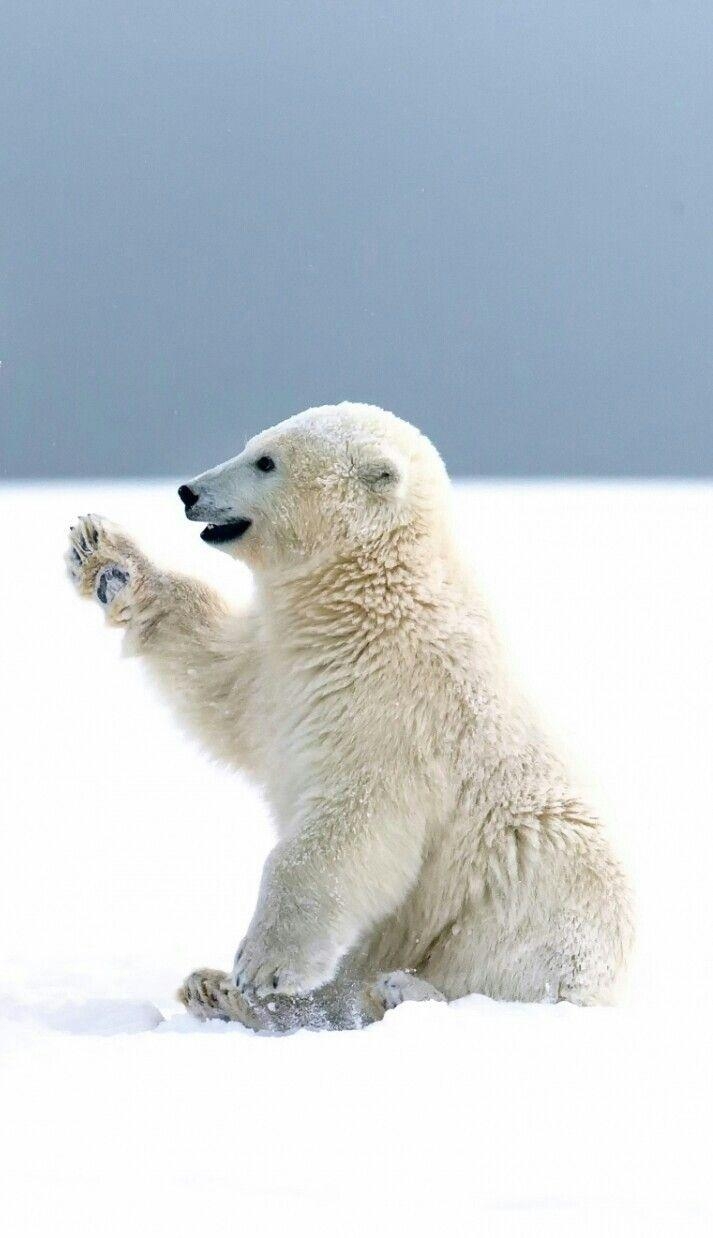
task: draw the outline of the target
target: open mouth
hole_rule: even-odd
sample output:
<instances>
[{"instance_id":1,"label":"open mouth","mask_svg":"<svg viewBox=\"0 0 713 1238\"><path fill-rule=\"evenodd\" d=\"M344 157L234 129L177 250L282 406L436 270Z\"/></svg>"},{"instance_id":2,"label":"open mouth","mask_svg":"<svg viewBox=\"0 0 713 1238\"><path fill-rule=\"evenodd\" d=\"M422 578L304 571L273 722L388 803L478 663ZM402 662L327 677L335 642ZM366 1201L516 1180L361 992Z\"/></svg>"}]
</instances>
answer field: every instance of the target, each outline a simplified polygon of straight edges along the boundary
<instances>
[{"instance_id":1,"label":"open mouth","mask_svg":"<svg viewBox=\"0 0 713 1238\"><path fill-rule=\"evenodd\" d=\"M252 523L250 519L244 518L233 522L222 524L208 524L200 533L201 539L210 544L223 544L238 539L245 533Z\"/></svg>"}]
</instances>

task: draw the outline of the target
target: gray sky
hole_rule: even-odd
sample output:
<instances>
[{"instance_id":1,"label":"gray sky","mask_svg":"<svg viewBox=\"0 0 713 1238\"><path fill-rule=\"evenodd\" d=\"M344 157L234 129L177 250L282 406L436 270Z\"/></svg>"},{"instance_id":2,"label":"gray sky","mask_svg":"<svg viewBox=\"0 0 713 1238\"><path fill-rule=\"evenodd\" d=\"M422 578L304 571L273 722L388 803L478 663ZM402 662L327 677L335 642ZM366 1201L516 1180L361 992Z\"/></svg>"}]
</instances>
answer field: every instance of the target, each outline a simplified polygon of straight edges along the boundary
<instances>
[{"instance_id":1,"label":"gray sky","mask_svg":"<svg viewBox=\"0 0 713 1238\"><path fill-rule=\"evenodd\" d=\"M420 425L436 441L453 473L544 475L705 475L713 472L713 5L686 0L492 0L253 2L234 0L4 0L0 10L2 294L0 397L0 476L192 474L238 451L247 435L306 406L347 398L379 402Z\"/></svg>"}]
</instances>

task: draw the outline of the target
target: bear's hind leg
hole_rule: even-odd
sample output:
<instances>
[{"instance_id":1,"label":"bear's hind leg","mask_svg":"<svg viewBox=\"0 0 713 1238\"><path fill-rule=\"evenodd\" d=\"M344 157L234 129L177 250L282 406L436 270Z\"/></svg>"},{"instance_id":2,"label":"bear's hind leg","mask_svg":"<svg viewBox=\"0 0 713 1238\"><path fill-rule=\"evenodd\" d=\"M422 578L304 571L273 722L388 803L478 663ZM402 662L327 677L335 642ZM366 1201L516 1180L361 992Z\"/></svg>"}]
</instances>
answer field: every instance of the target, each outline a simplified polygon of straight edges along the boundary
<instances>
[{"instance_id":1,"label":"bear's hind leg","mask_svg":"<svg viewBox=\"0 0 713 1238\"><path fill-rule=\"evenodd\" d=\"M252 1030L270 1030L267 1020L261 1019L259 1008L253 1008L237 990L226 973L215 969L198 969L188 976L176 995L178 1000L184 1005L189 1013L204 1021L211 1019L239 1022Z\"/></svg>"},{"instance_id":2,"label":"bear's hind leg","mask_svg":"<svg viewBox=\"0 0 713 1238\"><path fill-rule=\"evenodd\" d=\"M434 985L414 974L404 971L396 971L380 975L370 987L371 994L376 1003L382 1003L384 1011L393 1009L404 1002L411 1001L417 1002L428 1001L445 1002L446 998Z\"/></svg>"},{"instance_id":3,"label":"bear's hind leg","mask_svg":"<svg viewBox=\"0 0 713 1238\"><path fill-rule=\"evenodd\" d=\"M282 1034L304 1028L315 1030L340 1030L357 1029L381 1020L385 1013L406 1001L445 1000L442 994L430 983L408 972L400 971L383 974L371 981L344 975L313 993L295 996L281 995L265 998L247 998L237 989L229 975L215 969L201 969L192 973L184 982L177 996L191 1014L202 1020L215 1019L238 1022L252 1030Z\"/></svg>"}]
</instances>

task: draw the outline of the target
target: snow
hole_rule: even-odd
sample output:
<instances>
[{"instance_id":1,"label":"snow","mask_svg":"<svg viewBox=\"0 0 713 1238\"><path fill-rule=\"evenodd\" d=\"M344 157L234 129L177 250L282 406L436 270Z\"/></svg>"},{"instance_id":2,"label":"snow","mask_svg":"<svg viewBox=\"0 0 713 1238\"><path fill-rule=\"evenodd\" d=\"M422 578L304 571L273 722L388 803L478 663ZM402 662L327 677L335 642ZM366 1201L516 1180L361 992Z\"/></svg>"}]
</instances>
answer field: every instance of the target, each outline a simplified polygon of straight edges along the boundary
<instances>
[{"instance_id":1,"label":"snow","mask_svg":"<svg viewBox=\"0 0 713 1238\"><path fill-rule=\"evenodd\" d=\"M77 1034L106 1035L147 1031L154 1029L164 1020L162 1014L153 1004L146 1002L94 999L89 1001L51 1002L40 1002L24 1005L7 1000L0 1003L0 1018L30 1022L59 1031Z\"/></svg>"},{"instance_id":2,"label":"snow","mask_svg":"<svg viewBox=\"0 0 713 1238\"><path fill-rule=\"evenodd\" d=\"M472 484L457 488L458 517L464 544L503 627L520 676L590 784L634 873L639 898L639 947L627 1000L617 1010L497 1004L477 995L456 1003L403 1006L363 1032L257 1036L233 1025L195 1023L172 998L180 979L197 965L227 966L249 917L270 835L260 796L240 779L211 765L179 732L97 610L75 598L63 576L64 530L78 512L95 509L125 524L159 560L203 575L237 598L250 586L244 571L203 545L182 516L172 486L93 483L0 488L3 569L1 666L3 853L0 873L0 1159L5 1233L15 1236L221 1232L360 1234L375 1232L583 1235L705 1232L711 1190L706 1138L710 1108L712 775L713 486L677 484Z\"/></svg>"}]
</instances>

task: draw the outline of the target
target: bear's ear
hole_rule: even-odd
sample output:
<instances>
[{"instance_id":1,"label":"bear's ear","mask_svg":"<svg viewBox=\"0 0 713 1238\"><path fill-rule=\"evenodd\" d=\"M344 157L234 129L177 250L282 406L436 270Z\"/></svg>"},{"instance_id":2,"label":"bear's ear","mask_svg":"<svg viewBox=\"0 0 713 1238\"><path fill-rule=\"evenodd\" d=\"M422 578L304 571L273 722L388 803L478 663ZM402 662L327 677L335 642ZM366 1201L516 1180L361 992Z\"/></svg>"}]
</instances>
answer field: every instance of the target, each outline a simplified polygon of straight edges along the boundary
<instances>
[{"instance_id":1,"label":"bear's ear","mask_svg":"<svg viewBox=\"0 0 713 1238\"><path fill-rule=\"evenodd\" d=\"M371 449L361 449L355 462L357 476L364 486L373 493L387 497L401 497L404 493L406 477L406 462L395 452L380 445Z\"/></svg>"}]
</instances>

